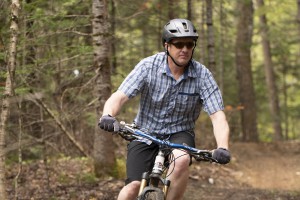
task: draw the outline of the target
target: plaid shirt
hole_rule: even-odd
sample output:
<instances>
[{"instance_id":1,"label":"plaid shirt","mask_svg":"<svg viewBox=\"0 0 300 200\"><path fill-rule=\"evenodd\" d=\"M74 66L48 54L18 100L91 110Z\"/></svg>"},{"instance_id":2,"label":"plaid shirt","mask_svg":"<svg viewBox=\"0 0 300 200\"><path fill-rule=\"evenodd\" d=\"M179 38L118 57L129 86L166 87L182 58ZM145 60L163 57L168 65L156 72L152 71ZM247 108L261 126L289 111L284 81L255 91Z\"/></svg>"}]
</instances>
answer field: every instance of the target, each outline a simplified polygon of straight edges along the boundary
<instances>
[{"instance_id":1,"label":"plaid shirt","mask_svg":"<svg viewBox=\"0 0 300 200\"><path fill-rule=\"evenodd\" d=\"M177 80L174 79L167 64L167 56L163 53L159 53L140 61L126 78L120 86L118 90L123 91L130 99L141 93L140 105L138 113L135 119L135 123L140 127L152 132L160 134L170 134L185 131L193 130L195 126L195 122L199 116L202 107L209 115L224 109L222 97L219 89L210 71L205 66L194 60L191 61L189 66L181 77Z\"/></svg>"}]
</instances>

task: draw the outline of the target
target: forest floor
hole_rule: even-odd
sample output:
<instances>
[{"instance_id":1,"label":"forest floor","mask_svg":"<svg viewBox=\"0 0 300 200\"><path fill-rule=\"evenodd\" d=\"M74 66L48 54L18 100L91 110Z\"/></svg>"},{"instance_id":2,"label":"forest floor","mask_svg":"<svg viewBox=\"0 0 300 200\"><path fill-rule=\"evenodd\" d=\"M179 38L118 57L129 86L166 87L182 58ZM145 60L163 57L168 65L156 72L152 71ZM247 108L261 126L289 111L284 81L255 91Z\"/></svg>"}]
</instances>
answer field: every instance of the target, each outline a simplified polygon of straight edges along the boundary
<instances>
[{"instance_id":1,"label":"forest floor","mask_svg":"<svg viewBox=\"0 0 300 200\"><path fill-rule=\"evenodd\" d=\"M194 162L191 168L189 184L183 200L199 200L203 199L210 200L300 200L300 142L282 142L280 143L237 143L231 144L232 160L230 164L224 166L208 163L198 163ZM23 164L21 174L19 175L17 188L14 179L18 172L18 166L10 167L7 175L9 199L69 199L90 200L94 199L105 200L114 200L123 185L123 180L116 179L100 180L95 179L92 173L92 163L87 159L79 159L63 158L48 161L46 166L42 160Z\"/></svg>"}]
</instances>

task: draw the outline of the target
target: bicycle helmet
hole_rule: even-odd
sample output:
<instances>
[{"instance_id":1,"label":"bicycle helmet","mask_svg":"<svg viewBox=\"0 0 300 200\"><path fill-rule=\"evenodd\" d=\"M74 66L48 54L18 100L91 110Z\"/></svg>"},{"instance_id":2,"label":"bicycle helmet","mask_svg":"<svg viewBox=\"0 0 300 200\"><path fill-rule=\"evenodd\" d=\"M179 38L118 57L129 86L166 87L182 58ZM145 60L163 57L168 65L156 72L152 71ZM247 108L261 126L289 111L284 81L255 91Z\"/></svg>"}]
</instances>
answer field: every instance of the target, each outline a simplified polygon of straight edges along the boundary
<instances>
[{"instance_id":1,"label":"bicycle helmet","mask_svg":"<svg viewBox=\"0 0 300 200\"><path fill-rule=\"evenodd\" d=\"M189 38L193 38L196 42L198 38L198 34L197 31L191 21L190 21L186 19L172 19L164 26L162 36L162 41L163 47L165 42L169 43L172 39L176 38L180 38L184 37L184 38L188 37Z\"/></svg>"}]
</instances>

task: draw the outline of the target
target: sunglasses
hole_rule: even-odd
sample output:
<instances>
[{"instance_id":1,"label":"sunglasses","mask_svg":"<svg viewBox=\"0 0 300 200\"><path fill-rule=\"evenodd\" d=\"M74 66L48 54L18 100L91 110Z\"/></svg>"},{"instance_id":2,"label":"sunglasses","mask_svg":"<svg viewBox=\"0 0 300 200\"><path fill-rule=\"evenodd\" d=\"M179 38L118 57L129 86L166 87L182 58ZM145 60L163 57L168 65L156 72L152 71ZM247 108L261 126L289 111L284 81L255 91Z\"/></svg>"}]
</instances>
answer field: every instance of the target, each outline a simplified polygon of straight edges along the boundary
<instances>
[{"instance_id":1,"label":"sunglasses","mask_svg":"<svg viewBox=\"0 0 300 200\"><path fill-rule=\"evenodd\" d=\"M177 42L173 43L169 43L173 45L178 49L180 49L184 48L185 45L187 48L187 49L191 49L195 47L195 42Z\"/></svg>"}]
</instances>

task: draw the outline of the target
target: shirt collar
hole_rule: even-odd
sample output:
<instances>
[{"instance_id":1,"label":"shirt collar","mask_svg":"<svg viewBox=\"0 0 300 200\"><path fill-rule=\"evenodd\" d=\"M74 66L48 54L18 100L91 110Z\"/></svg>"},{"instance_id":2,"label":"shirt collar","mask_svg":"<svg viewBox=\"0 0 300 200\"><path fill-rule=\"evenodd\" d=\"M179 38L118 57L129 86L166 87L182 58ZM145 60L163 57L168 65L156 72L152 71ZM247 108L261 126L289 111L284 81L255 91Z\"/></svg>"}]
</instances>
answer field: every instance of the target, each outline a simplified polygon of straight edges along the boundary
<instances>
[{"instance_id":1,"label":"shirt collar","mask_svg":"<svg viewBox=\"0 0 300 200\"><path fill-rule=\"evenodd\" d=\"M189 77L196 78L197 76L197 74L194 63L194 62L193 58L190 62L190 63L187 69L187 74Z\"/></svg>"}]
</instances>

